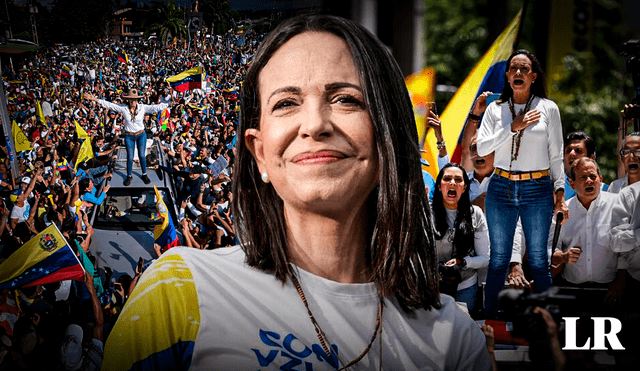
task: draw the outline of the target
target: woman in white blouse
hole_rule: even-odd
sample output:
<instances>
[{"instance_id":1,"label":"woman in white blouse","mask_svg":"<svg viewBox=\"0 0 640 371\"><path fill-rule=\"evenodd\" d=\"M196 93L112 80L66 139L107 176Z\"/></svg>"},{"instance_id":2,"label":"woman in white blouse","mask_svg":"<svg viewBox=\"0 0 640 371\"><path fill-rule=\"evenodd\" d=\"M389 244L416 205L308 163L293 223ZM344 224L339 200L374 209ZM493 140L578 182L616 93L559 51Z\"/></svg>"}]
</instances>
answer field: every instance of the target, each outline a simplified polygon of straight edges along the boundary
<instances>
[{"instance_id":1,"label":"woman in white blouse","mask_svg":"<svg viewBox=\"0 0 640 371\"><path fill-rule=\"evenodd\" d=\"M149 184L150 180L147 175L146 162L145 154L147 137L143 121L145 115L156 113L168 108L169 104L165 103L150 105L139 103L138 100L144 96L138 95L138 89L132 88L127 94L122 97L126 103L125 105L120 105L100 99L89 93L85 93L84 97L91 101L95 101L103 107L122 114L125 122L124 131L125 146L127 151L127 177L124 183L125 186L129 186L132 180L132 168L134 156L134 151L137 145L138 155L142 173L141 178L145 184Z\"/></svg>"},{"instance_id":2,"label":"woman in white blouse","mask_svg":"<svg viewBox=\"0 0 640 371\"><path fill-rule=\"evenodd\" d=\"M507 67L505 85L499 101L491 103L485 113L478 135L477 146L479 156L485 156L495 151L494 162L496 169L488 188L485 205L491 245L491 256L488 270L485 297L485 311L488 319L498 316L498 293L503 289L513 245L513 240L517 219L521 218L527 246L529 262L536 291L545 291L552 285L547 255L547 238L553 213L562 212L566 221L568 217L568 210L564 201L563 139L560 115L557 105L546 98L543 73L535 56L526 50L518 50L507 59ZM470 115L472 120L480 117Z\"/></svg>"},{"instance_id":3,"label":"woman in white blouse","mask_svg":"<svg viewBox=\"0 0 640 371\"><path fill-rule=\"evenodd\" d=\"M460 165L449 163L442 168L436 180L432 207L435 222L437 258L440 263L450 267L457 266L460 272L461 279L454 297L456 301L466 303L469 310L474 310L477 288L477 270L488 266L490 257L489 236L484 214L480 208L470 203L469 192L470 181L465 171Z\"/></svg>"}]
</instances>

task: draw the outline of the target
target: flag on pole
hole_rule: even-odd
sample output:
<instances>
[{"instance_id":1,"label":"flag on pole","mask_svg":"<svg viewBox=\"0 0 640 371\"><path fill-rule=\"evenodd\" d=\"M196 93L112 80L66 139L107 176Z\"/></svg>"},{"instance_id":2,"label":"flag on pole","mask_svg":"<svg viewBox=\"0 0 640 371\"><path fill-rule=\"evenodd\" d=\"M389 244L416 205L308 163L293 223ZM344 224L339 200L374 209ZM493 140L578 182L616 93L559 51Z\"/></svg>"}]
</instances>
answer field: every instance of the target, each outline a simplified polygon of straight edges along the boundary
<instances>
[{"instance_id":1,"label":"flag on pole","mask_svg":"<svg viewBox=\"0 0 640 371\"><path fill-rule=\"evenodd\" d=\"M442 131L444 139L447 144L447 150L452 153L451 162L460 163L461 159L463 130L469 112L476 98L484 91L491 91L495 93L500 93L504 85L506 61L513 51L513 44L516 39L521 17L521 10L517 15L491 46L487 52L475 66L459 88L445 109L440 118L442 125ZM452 148L454 142L456 147Z\"/></svg>"},{"instance_id":2,"label":"flag on pole","mask_svg":"<svg viewBox=\"0 0 640 371\"><path fill-rule=\"evenodd\" d=\"M89 135L87 133L82 127L75 119L74 121L78 138L82 140L90 139Z\"/></svg>"},{"instance_id":3,"label":"flag on pole","mask_svg":"<svg viewBox=\"0 0 640 371\"><path fill-rule=\"evenodd\" d=\"M45 123L46 123L46 119L44 115L43 110L39 101L40 100L36 100L36 113L38 118L40 122Z\"/></svg>"},{"instance_id":4,"label":"flag on pole","mask_svg":"<svg viewBox=\"0 0 640 371\"><path fill-rule=\"evenodd\" d=\"M435 101L436 71L431 67L427 67L418 73L413 74L407 77L405 81L411 100L414 110L414 114L420 143L427 152L422 153L422 157L427 160L429 164L437 164L437 155L438 151L435 144L435 140L433 140L434 134L430 132L430 136L426 141L425 138L427 128L425 124L429 108L427 103ZM433 178L437 178L437 166L430 166L428 170L434 171Z\"/></svg>"},{"instance_id":5,"label":"flag on pole","mask_svg":"<svg viewBox=\"0 0 640 371\"><path fill-rule=\"evenodd\" d=\"M84 269L77 257L54 223L40 233L28 241L0 265L0 289L11 289L72 279L80 280L84 279Z\"/></svg>"},{"instance_id":6,"label":"flag on pole","mask_svg":"<svg viewBox=\"0 0 640 371\"><path fill-rule=\"evenodd\" d=\"M80 164L86 161L86 160L94 158L90 139L88 138L83 141L83 142L79 150L75 166L75 170L77 170Z\"/></svg>"},{"instance_id":7,"label":"flag on pole","mask_svg":"<svg viewBox=\"0 0 640 371\"><path fill-rule=\"evenodd\" d=\"M154 189L157 199L156 207L160 218L162 220L162 224L154 226L154 239L156 244L160 245L163 252L180 244L177 234L170 215L161 195L156 186L154 184Z\"/></svg>"},{"instance_id":8,"label":"flag on pole","mask_svg":"<svg viewBox=\"0 0 640 371\"><path fill-rule=\"evenodd\" d=\"M123 63L127 64L129 61L129 59L127 55L123 50L118 56L118 60Z\"/></svg>"},{"instance_id":9,"label":"flag on pole","mask_svg":"<svg viewBox=\"0 0 640 371\"><path fill-rule=\"evenodd\" d=\"M16 149L16 152L20 152L26 150L31 150L33 149L30 142L22 131L18 125L15 120L12 123L12 132Z\"/></svg>"},{"instance_id":10,"label":"flag on pole","mask_svg":"<svg viewBox=\"0 0 640 371\"><path fill-rule=\"evenodd\" d=\"M182 92L193 89L204 89L205 75L204 69L200 66L184 71L177 75L172 76L167 78L166 81L169 82L173 89L177 91Z\"/></svg>"}]
</instances>

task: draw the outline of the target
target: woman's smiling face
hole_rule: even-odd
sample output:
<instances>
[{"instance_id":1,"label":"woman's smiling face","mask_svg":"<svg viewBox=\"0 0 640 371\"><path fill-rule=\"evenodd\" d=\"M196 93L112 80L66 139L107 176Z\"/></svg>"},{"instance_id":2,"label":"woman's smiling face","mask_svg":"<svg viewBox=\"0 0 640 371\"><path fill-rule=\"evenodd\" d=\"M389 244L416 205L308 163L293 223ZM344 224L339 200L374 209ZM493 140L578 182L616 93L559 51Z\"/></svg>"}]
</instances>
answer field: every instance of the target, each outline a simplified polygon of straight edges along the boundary
<instances>
[{"instance_id":1,"label":"woman's smiling face","mask_svg":"<svg viewBox=\"0 0 640 371\"><path fill-rule=\"evenodd\" d=\"M325 212L359 209L378 183L379 177L378 157L374 137L374 130L365 101L364 92L348 46L342 39L332 34L320 32L306 32L292 38L274 53L259 75L259 90L261 110L259 128L246 130L245 138L261 172L267 172L276 191L285 203L296 207Z\"/></svg>"}]
</instances>

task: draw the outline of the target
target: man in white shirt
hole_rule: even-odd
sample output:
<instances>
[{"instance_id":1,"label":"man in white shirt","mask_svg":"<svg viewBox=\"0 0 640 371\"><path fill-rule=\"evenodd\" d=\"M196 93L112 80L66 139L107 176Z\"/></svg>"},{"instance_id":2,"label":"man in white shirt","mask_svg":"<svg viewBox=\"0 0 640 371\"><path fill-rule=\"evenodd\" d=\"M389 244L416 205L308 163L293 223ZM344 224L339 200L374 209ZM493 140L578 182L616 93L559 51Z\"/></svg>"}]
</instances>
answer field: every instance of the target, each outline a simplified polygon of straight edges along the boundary
<instances>
[{"instance_id":1,"label":"man in white shirt","mask_svg":"<svg viewBox=\"0 0 640 371\"><path fill-rule=\"evenodd\" d=\"M627 262L618 252L614 251L610 234L611 219L613 206L618 196L610 193L601 191L601 179L599 169L595 161L587 157L583 157L573 163L570 173L570 180L572 188L576 191L576 197L571 198L567 203L571 217L564 223L560 232L559 241L563 249L554 252L552 260L555 264L565 264L564 269L560 275L556 277L556 285L563 286L601 288L607 288L608 292L605 298L605 304L612 306L618 304L622 295L626 279Z\"/></svg>"}]
</instances>

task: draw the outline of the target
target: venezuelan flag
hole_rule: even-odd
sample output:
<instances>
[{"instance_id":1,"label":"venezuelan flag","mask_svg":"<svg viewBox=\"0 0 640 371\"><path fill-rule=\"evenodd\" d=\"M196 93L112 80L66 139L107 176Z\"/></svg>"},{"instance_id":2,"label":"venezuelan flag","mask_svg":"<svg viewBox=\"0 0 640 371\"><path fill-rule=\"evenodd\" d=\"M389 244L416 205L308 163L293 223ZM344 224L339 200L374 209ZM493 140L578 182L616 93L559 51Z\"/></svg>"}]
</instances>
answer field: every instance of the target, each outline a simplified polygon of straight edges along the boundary
<instances>
[{"instance_id":1,"label":"venezuelan flag","mask_svg":"<svg viewBox=\"0 0 640 371\"><path fill-rule=\"evenodd\" d=\"M521 19L521 10L508 26L499 36L487 52L474 67L445 109L441 117L443 136L447 145L449 153L453 153L451 157L451 162L460 163L461 159L463 130L469 112L478 96L485 91L491 91L499 94L503 89L507 59L513 51L513 44L516 39ZM455 148L451 152L451 143L456 143Z\"/></svg>"},{"instance_id":2,"label":"venezuelan flag","mask_svg":"<svg viewBox=\"0 0 640 371\"><path fill-rule=\"evenodd\" d=\"M163 223L154 227L154 239L157 244L161 246L163 252L180 244L176 231L167 208L160 193L154 184L154 189L157 199L156 207L160 218Z\"/></svg>"},{"instance_id":3,"label":"venezuelan flag","mask_svg":"<svg viewBox=\"0 0 640 371\"><path fill-rule=\"evenodd\" d=\"M127 64L129 61L129 59L127 55L123 50L118 56L118 60L123 63Z\"/></svg>"},{"instance_id":4,"label":"venezuelan flag","mask_svg":"<svg viewBox=\"0 0 640 371\"><path fill-rule=\"evenodd\" d=\"M224 97L232 101L235 101L237 98L237 91L235 87L234 88L224 89L222 93Z\"/></svg>"},{"instance_id":5,"label":"venezuelan flag","mask_svg":"<svg viewBox=\"0 0 640 371\"><path fill-rule=\"evenodd\" d=\"M0 289L10 289L54 282L71 279L82 280L84 276L84 270L79 260L55 225L53 224L27 242L0 265Z\"/></svg>"},{"instance_id":6,"label":"venezuelan flag","mask_svg":"<svg viewBox=\"0 0 640 371\"><path fill-rule=\"evenodd\" d=\"M70 67L66 64L62 66L61 70L61 74L68 77L70 76Z\"/></svg>"},{"instance_id":7,"label":"venezuelan flag","mask_svg":"<svg viewBox=\"0 0 640 371\"><path fill-rule=\"evenodd\" d=\"M205 74L203 68L199 66L180 73L180 74L169 77L165 80L177 91L182 92L193 89L200 89L204 88Z\"/></svg>"}]
</instances>

